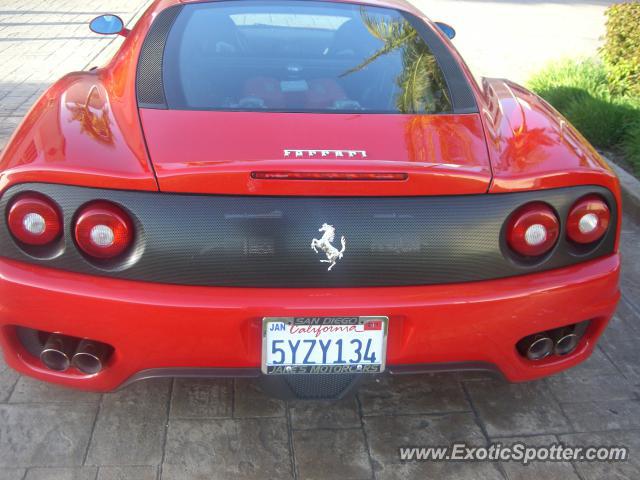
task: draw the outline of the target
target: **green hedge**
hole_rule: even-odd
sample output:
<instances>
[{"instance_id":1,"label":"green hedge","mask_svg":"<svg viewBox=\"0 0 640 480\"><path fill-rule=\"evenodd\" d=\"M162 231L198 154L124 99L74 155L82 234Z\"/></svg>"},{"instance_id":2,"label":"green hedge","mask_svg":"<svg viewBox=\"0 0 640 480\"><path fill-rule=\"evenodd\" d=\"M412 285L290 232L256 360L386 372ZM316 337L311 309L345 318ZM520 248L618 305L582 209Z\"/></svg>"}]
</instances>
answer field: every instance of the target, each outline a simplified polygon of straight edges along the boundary
<instances>
[{"instance_id":1,"label":"green hedge","mask_svg":"<svg viewBox=\"0 0 640 480\"><path fill-rule=\"evenodd\" d=\"M593 60L569 61L553 63L532 77L528 83L529 88L545 99L569 120L594 146L607 149L621 143L624 137L625 126L634 119L633 109L624 102L617 101L609 92L606 70L600 61Z\"/></svg>"},{"instance_id":2,"label":"green hedge","mask_svg":"<svg viewBox=\"0 0 640 480\"><path fill-rule=\"evenodd\" d=\"M608 77L611 88L617 92L634 96L640 96L640 0L627 3L615 4L607 9L606 34L605 43L601 50L601 55L607 69Z\"/></svg>"},{"instance_id":3,"label":"green hedge","mask_svg":"<svg viewBox=\"0 0 640 480\"><path fill-rule=\"evenodd\" d=\"M527 83L528 87L546 100L568 119L593 145L600 148L621 150L640 177L640 96L621 95L611 91L606 67L596 59L583 61L568 61L552 63L532 77Z\"/></svg>"},{"instance_id":4,"label":"green hedge","mask_svg":"<svg viewBox=\"0 0 640 480\"><path fill-rule=\"evenodd\" d=\"M637 118L627 126L625 137L623 140L622 149L626 157L632 165L636 174L640 179L640 118ZM637 111L640 112L640 98L637 102Z\"/></svg>"}]
</instances>

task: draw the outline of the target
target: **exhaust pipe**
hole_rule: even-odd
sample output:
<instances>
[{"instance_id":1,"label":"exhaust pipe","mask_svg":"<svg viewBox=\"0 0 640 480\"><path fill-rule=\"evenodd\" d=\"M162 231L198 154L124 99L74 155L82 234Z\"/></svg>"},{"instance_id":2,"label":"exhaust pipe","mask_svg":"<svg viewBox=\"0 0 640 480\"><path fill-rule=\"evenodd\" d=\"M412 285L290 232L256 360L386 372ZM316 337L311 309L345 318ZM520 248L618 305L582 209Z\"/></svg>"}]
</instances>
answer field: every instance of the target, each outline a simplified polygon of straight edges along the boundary
<instances>
[{"instance_id":1,"label":"exhaust pipe","mask_svg":"<svg viewBox=\"0 0 640 480\"><path fill-rule=\"evenodd\" d=\"M553 331L552 337L554 342L554 353L559 356L567 355L573 351L578 345L580 337L574 332L574 328L561 328Z\"/></svg>"},{"instance_id":2,"label":"exhaust pipe","mask_svg":"<svg viewBox=\"0 0 640 480\"><path fill-rule=\"evenodd\" d=\"M52 370L59 371L66 371L69 367L73 353L78 342L73 338L58 334L51 334L48 338L40 354L40 358L43 364Z\"/></svg>"},{"instance_id":3,"label":"exhaust pipe","mask_svg":"<svg viewBox=\"0 0 640 480\"><path fill-rule=\"evenodd\" d=\"M537 334L526 337L518 343L518 350L528 359L534 361L540 360L545 358L552 353L555 344L548 334L544 333L542 334Z\"/></svg>"},{"instance_id":4,"label":"exhaust pipe","mask_svg":"<svg viewBox=\"0 0 640 480\"><path fill-rule=\"evenodd\" d=\"M111 352L111 348L105 344L86 339L84 339L79 344L71 362L73 366L82 372L90 375L98 373L103 369L106 360Z\"/></svg>"}]
</instances>

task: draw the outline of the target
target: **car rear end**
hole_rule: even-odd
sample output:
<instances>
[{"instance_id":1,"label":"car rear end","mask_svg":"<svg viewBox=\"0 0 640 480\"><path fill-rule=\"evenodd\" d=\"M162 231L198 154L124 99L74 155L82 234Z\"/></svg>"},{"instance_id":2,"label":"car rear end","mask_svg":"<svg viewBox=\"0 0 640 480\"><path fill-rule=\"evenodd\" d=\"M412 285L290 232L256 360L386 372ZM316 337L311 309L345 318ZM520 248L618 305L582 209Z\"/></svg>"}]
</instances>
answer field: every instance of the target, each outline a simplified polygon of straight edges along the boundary
<instances>
[{"instance_id":1,"label":"car rear end","mask_svg":"<svg viewBox=\"0 0 640 480\"><path fill-rule=\"evenodd\" d=\"M0 228L0 272L2 341L9 364L29 375L73 387L105 391L139 379L156 376L259 376L265 388L279 395L302 398L338 398L370 375L488 368L513 381L532 380L570 367L587 358L618 304L618 259L619 195L605 172L601 182L571 182L551 188L522 188L492 194L492 148L481 95L446 39L430 24L402 5L381 6L324 2L225 2L179 4L160 10L140 48L135 88L141 125L157 183L157 192L23 180L7 186L0 199L0 209L8 219Z\"/></svg>"}]
</instances>

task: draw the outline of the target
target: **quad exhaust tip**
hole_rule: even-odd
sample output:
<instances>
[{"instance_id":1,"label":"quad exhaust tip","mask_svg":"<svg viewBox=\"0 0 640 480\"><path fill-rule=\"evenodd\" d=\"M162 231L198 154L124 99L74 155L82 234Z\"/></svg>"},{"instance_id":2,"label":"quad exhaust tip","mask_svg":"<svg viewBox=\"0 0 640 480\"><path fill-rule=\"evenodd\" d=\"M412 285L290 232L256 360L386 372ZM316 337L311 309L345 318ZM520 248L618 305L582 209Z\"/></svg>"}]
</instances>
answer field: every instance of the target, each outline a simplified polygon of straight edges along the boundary
<instances>
[{"instance_id":1,"label":"quad exhaust tip","mask_svg":"<svg viewBox=\"0 0 640 480\"><path fill-rule=\"evenodd\" d=\"M530 360L536 361L544 359L552 353L554 348L553 340L546 334L538 334L525 338L524 346L520 349L525 352L525 356Z\"/></svg>"},{"instance_id":2,"label":"quad exhaust tip","mask_svg":"<svg viewBox=\"0 0 640 480\"><path fill-rule=\"evenodd\" d=\"M518 342L517 347L518 351L529 360L534 361L539 361L553 354L560 356L564 356L573 352L579 344L584 329L576 328L576 325L569 326L560 328L527 336Z\"/></svg>"},{"instance_id":3,"label":"quad exhaust tip","mask_svg":"<svg viewBox=\"0 0 640 480\"><path fill-rule=\"evenodd\" d=\"M49 369L57 371L65 371L70 367L71 360L76 348L77 342L74 338L57 334L53 334L48 338L40 355L41 360Z\"/></svg>"},{"instance_id":4,"label":"quad exhaust tip","mask_svg":"<svg viewBox=\"0 0 640 480\"><path fill-rule=\"evenodd\" d=\"M77 338L58 334L51 334L47 339L43 348L40 354L40 359L45 366L52 370L63 372L73 366L82 373L90 375L96 374L103 370L105 363L112 351L112 347L103 343L87 339L81 340Z\"/></svg>"},{"instance_id":5,"label":"quad exhaust tip","mask_svg":"<svg viewBox=\"0 0 640 480\"><path fill-rule=\"evenodd\" d=\"M76 352L72 358L72 365L85 374L95 374L100 372L103 368L105 360L109 352L109 347L104 344L85 339L80 342Z\"/></svg>"},{"instance_id":6,"label":"quad exhaust tip","mask_svg":"<svg viewBox=\"0 0 640 480\"><path fill-rule=\"evenodd\" d=\"M556 355L561 356L566 355L572 352L577 346L579 342L579 338L576 334L569 330L565 329L559 329L555 335L554 340L555 341L554 352Z\"/></svg>"}]
</instances>

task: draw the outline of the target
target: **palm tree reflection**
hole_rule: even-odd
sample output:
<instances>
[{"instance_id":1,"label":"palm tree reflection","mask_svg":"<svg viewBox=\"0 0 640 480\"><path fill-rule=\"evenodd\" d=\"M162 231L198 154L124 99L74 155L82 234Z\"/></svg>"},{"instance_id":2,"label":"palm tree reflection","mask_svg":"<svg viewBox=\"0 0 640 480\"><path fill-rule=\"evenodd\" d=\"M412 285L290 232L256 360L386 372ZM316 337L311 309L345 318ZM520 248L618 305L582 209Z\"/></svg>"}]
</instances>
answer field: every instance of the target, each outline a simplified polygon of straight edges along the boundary
<instances>
[{"instance_id":1,"label":"palm tree reflection","mask_svg":"<svg viewBox=\"0 0 640 480\"><path fill-rule=\"evenodd\" d=\"M361 6L360 13L363 23L371 35L383 42L382 47L355 67L343 73L342 77L361 71L381 57L400 49L402 60L402 73L397 77L396 81L401 93L396 97L396 107L399 112L405 114L418 113L435 113L450 112L452 107L443 75L434 56L422 38L409 22L403 19L369 15L365 8Z\"/></svg>"}]
</instances>

